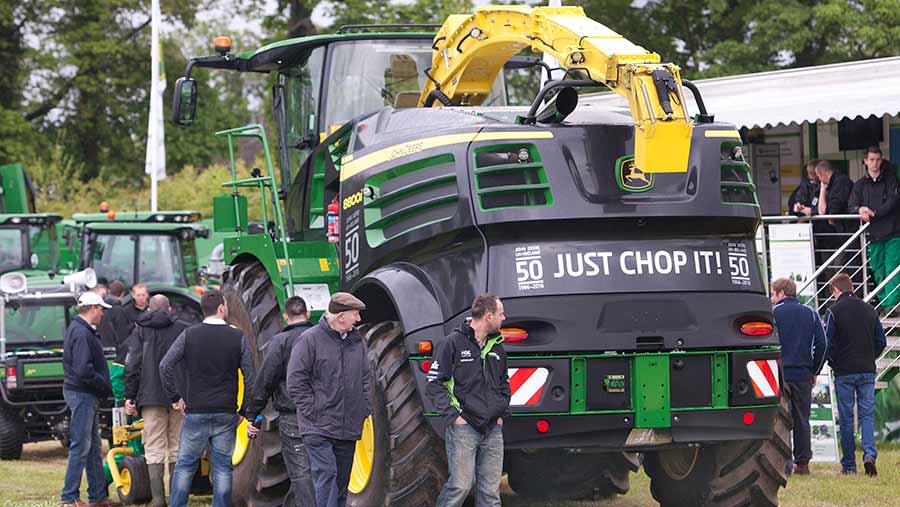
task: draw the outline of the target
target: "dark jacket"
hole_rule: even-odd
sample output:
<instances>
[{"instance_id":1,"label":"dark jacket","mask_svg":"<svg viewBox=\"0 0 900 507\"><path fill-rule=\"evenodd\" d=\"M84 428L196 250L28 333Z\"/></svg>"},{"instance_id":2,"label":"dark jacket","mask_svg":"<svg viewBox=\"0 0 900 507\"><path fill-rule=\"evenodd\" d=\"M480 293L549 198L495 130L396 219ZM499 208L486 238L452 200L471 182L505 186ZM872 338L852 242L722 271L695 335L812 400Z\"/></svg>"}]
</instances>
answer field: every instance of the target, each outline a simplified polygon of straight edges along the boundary
<instances>
[{"instance_id":1,"label":"dark jacket","mask_svg":"<svg viewBox=\"0 0 900 507\"><path fill-rule=\"evenodd\" d=\"M115 298L109 297L104 299L112 307L105 310L102 321L98 327L99 332L103 346L117 349L115 361L120 364L124 364L128 349L127 341L134 327L134 321L131 319L121 301Z\"/></svg>"},{"instance_id":2,"label":"dark jacket","mask_svg":"<svg viewBox=\"0 0 900 507\"><path fill-rule=\"evenodd\" d=\"M898 229L898 198L900 194L897 178L892 174L881 173L878 179L872 179L868 172L855 183L849 201L849 213L858 213L861 206L869 207L875 214L867 230L867 234L870 241L879 241L887 239L900 233Z\"/></svg>"},{"instance_id":3,"label":"dark jacket","mask_svg":"<svg viewBox=\"0 0 900 507\"><path fill-rule=\"evenodd\" d=\"M314 325L306 321L301 323L293 324L286 326L283 331L272 337L264 347L265 356L262 364L258 371L253 390L247 408L248 419L253 420L257 414L261 413L267 404L269 398L274 396L273 407L277 412L292 415L296 413L296 406L290 397L287 388L287 371L292 349L302 334Z\"/></svg>"},{"instance_id":4,"label":"dark jacket","mask_svg":"<svg viewBox=\"0 0 900 507\"><path fill-rule=\"evenodd\" d=\"M508 417L511 396L507 365L507 356L501 344L503 340L502 335L491 336L486 339L484 347L480 347L476 340L474 330L464 322L437 345L427 377L426 393L448 426L459 416L478 431L485 433L497 422L498 417Z\"/></svg>"},{"instance_id":5,"label":"dark jacket","mask_svg":"<svg viewBox=\"0 0 900 507\"><path fill-rule=\"evenodd\" d=\"M807 207L811 207L814 213L816 212L819 193L819 185L818 181L810 181L808 178L804 177L799 185L792 194L789 200L788 212L799 216L803 216L802 214L793 212L793 207L795 203L799 203Z\"/></svg>"},{"instance_id":6,"label":"dark jacket","mask_svg":"<svg viewBox=\"0 0 900 507\"><path fill-rule=\"evenodd\" d=\"M846 174L835 171L832 175L826 190L826 215L843 214L848 214L848 202L853 189L853 182ZM833 227L834 231L839 232L846 232L849 228L845 221L835 220ZM813 207L813 215L819 214L817 207Z\"/></svg>"},{"instance_id":7,"label":"dark jacket","mask_svg":"<svg viewBox=\"0 0 900 507\"><path fill-rule=\"evenodd\" d=\"M835 376L862 373L875 373L875 361L885 348L886 342L884 330L876 312L871 305L849 292L844 292L825 314L825 327L828 344L827 358Z\"/></svg>"},{"instance_id":8,"label":"dark jacket","mask_svg":"<svg viewBox=\"0 0 900 507\"><path fill-rule=\"evenodd\" d=\"M159 365L175 340L189 325L168 312L159 310L142 313L139 317L129 340L130 348L125 365L125 399L135 400L138 407L151 405L160 406L168 406L171 402L162 385ZM176 385L183 386L184 379L179 379Z\"/></svg>"},{"instance_id":9,"label":"dark jacket","mask_svg":"<svg viewBox=\"0 0 900 507\"><path fill-rule=\"evenodd\" d=\"M319 323L304 332L292 351L288 367L287 386L290 397L296 406L300 434L315 434L342 440L359 440L364 420L371 413L369 399L369 370L365 349L360 332L356 329L351 330L344 338L330 327L324 315Z\"/></svg>"},{"instance_id":10,"label":"dark jacket","mask_svg":"<svg viewBox=\"0 0 900 507\"><path fill-rule=\"evenodd\" d=\"M63 363L64 373L64 388L69 390L92 394L100 398L112 397L112 390L107 362L103 350L99 333L80 316L76 316L67 329L64 341Z\"/></svg>"},{"instance_id":11,"label":"dark jacket","mask_svg":"<svg viewBox=\"0 0 900 507\"><path fill-rule=\"evenodd\" d=\"M811 308L801 303L795 298L785 298L774 306L773 311L781 347L785 381L793 382L810 380L814 374L818 374L824 364L826 345L824 328L818 313Z\"/></svg>"},{"instance_id":12,"label":"dark jacket","mask_svg":"<svg viewBox=\"0 0 900 507\"><path fill-rule=\"evenodd\" d=\"M185 413L226 413L243 412L243 407L237 407L239 372L243 375L244 393L252 392L255 375L255 369L251 350L241 331L226 324L222 320L206 318L202 323L188 328L178 336L160 363L160 373L167 396L173 404L180 398L185 401ZM185 383L183 387L178 386L177 368L185 372ZM244 405L248 402L245 396Z\"/></svg>"}]
</instances>

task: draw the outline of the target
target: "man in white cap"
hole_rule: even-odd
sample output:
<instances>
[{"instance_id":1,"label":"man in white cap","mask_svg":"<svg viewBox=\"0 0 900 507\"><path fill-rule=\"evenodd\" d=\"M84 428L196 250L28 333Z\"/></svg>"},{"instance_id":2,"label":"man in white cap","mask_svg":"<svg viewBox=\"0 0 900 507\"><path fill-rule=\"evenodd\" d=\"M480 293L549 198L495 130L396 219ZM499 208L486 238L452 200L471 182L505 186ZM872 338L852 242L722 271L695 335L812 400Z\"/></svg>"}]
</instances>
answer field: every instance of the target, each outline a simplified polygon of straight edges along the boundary
<instances>
[{"instance_id":1,"label":"man in white cap","mask_svg":"<svg viewBox=\"0 0 900 507\"><path fill-rule=\"evenodd\" d=\"M66 472L61 497L63 505L77 507L84 505L80 497L80 485L83 472L86 472L88 483L88 505L92 507L108 507L119 504L109 501L103 465L99 430L98 411L100 400L112 395L107 363L97 328L102 319L104 309L111 308L98 293L87 292L78 297L77 308L78 315L74 318L66 331L63 356L64 378L63 395L71 414L69 422L70 440Z\"/></svg>"}]
</instances>

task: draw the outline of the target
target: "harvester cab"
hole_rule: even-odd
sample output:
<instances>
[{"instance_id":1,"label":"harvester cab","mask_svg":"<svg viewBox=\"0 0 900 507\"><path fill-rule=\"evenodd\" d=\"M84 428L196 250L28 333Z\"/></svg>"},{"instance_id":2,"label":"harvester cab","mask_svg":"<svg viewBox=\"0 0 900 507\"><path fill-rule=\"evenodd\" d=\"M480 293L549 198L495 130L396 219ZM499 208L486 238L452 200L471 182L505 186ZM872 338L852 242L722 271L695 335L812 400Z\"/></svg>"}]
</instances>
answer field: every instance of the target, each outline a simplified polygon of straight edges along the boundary
<instances>
[{"instance_id":1,"label":"harvester cab","mask_svg":"<svg viewBox=\"0 0 900 507\"><path fill-rule=\"evenodd\" d=\"M375 381L371 416L357 445L348 505L432 505L447 472L443 454L444 423L424 394L433 351L453 328L463 323L474 295L487 291L501 296L508 319L502 331L509 360L512 417L504 421L505 465L510 487L522 496L542 499L581 498L625 493L641 452L654 497L664 506L776 505L790 448L777 338L753 239L760 219L755 186L734 125L713 121L697 88L681 78L679 68L584 16L581 8L493 6L448 19L433 38L402 36L428 47L429 60L416 59L420 95L413 108L407 89L386 94L385 68L397 63L391 75L404 76L409 63L389 52L399 34L337 34L284 41L250 52L193 59L175 89L175 123L190 125L196 104L196 86L189 77L192 66L278 74L273 92L281 182L277 181L263 128L258 125L222 131L233 157L236 138L253 137L262 142L267 171L223 184L230 192L214 200L215 227L239 233L225 243L224 289L231 319L259 351L281 326L279 303L292 293L305 296L314 310L336 289L351 291L367 303L363 329ZM495 93L505 62L526 48L554 56L561 64L528 107L505 107ZM242 501L277 502L286 486L266 479L277 475L277 441L264 434L236 464L234 495ZM628 110L612 111L579 104L580 92L605 87L629 100ZM264 228L250 229L246 191L259 192ZM358 78L352 89L330 86L350 75ZM335 115L338 105L362 100L368 105L343 107L349 115ZM687 89L698 111L690 113Z\"/></svg>"}]
</instances>

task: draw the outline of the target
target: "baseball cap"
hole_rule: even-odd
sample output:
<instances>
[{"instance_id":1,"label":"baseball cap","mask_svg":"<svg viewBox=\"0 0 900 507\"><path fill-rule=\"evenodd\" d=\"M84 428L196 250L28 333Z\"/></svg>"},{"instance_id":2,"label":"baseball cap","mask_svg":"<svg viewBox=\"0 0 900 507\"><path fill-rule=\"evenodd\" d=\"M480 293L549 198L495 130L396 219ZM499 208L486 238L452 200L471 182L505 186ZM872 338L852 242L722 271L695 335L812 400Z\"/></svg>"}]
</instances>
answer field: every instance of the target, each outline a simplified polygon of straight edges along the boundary
<instances>
[{"instance_id":1,"label":"baseball cap","mask_svg":"<svg viewBox=\"0 0 900 507\"><path fill-rule=\"evenodd\" d=\"M111 308L111 305L107 304L100 295L93 292L84 292L78 299L77 307L92 306L101 306L104 308Z\"/></svg>"}]
</instances>

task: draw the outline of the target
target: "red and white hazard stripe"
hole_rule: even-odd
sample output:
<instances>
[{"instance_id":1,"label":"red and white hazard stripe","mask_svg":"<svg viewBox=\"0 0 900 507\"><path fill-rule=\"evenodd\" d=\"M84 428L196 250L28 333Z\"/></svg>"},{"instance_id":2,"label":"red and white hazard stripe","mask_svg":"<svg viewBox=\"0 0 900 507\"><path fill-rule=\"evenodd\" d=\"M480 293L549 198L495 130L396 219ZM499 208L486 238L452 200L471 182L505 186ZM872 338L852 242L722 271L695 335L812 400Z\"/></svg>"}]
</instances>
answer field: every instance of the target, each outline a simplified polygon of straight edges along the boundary
<instances>
[{"instance_id":1,"label":"red and white hazard stripe","mask_svg":"<svg viewBox=\"0 0 900 507\"><path fill-rule=\"evenodd\" d=\"M549 370L546 368L508 368L508 374L510 379L511 399L510 406L524 406L537 405L540 401L542 392L545 384L549 376Z\"/></svg>"},{"instance_id":2,"label":"red and white hazard stripe","mask_svg":"<svg viewBox=\"0 0 900 507\"><path fill-rule=\"evenodd\" d=\"M777 360L773 359L767 360L759 360L751 361L746 364L747 370L757 398L771 397L780 395L779 373Z\"/></svg>"}]
</instances>

